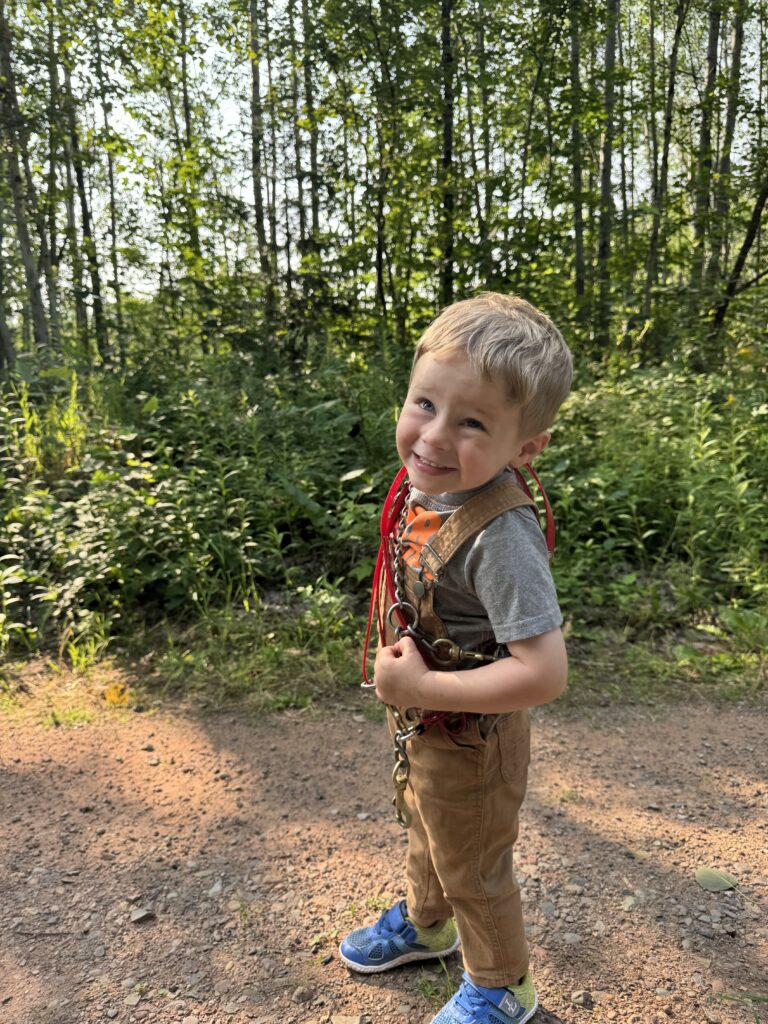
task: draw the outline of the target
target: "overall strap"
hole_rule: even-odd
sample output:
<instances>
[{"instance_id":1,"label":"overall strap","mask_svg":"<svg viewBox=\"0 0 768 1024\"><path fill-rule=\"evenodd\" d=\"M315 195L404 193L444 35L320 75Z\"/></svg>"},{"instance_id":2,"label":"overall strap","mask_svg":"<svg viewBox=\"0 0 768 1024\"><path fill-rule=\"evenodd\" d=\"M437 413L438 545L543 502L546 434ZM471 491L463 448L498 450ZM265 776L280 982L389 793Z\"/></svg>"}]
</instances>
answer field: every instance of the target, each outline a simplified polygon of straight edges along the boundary
<instances>
[{"instance_id":1,"label":"overall strap","mask_svg":"<svg viewBox=\"0 0 768 1024\"><path fill-rule=\"evenodd\" d=\"M426 576L431 578L419 597L411 592L408 585L411 581L406 576L406 591L408 600L418 608L420 625L424 633L432 640L449 637L447 628L435 609L435 587L450 560L467 540L504 512L519 507L536 507L535 503L513 480L506 479L500 481L472 498L453 512L428 543L423 545L419 558L421 564L427 571ZM456 666L445 664L446 669Z\"/></svg>"},{"instance_id":2,"label":"overall strap","mask_svg":"<svg viewBox=\"0 0 768 1024\"><path fill-rule=\"evenodd\" d=\"M511 480L501 480L484 491L474 496L453 512L430 541L423 545L419 560L435 580L439 580L445 570L446 565L464 543L490 522L506 511L520 507L531 507L537 509L535 501L522 490L519 485Z\"/></svg>"}]
</instances>

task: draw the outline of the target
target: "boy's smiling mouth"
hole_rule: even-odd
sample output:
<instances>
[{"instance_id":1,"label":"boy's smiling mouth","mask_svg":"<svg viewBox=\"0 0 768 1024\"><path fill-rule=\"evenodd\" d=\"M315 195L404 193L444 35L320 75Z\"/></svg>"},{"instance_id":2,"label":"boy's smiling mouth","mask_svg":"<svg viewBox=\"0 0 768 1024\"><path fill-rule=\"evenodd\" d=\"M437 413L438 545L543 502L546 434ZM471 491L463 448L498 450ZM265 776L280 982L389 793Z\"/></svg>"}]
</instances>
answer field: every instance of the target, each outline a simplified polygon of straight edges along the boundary
<instances>
[{"instance_id":1,"label":"boy's smiling mouth","mask_svg":"<svg viewBox=\"0 0 768 1024\"><path fill-rule=\"evenodd\" d=\"M429 470L443 472L451 472L453 468L445 465L438 464L414 451L413 455L418 465L429 471Z\"/></svg>"}]
</instances>

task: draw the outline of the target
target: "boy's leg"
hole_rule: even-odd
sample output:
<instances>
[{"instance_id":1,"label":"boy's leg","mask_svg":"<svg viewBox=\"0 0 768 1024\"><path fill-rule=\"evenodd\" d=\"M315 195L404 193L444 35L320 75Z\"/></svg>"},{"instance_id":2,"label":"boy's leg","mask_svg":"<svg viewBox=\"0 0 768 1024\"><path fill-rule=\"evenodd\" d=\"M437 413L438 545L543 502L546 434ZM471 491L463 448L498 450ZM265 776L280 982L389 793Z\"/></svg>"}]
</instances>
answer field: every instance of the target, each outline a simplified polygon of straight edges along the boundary
<instances>
[{"instance_id":1,"label":"boy's leg","mask_svg":"<svg viewBox=\"0 0 768 1024\"><path fill-rule=\"evenodd\" d=\"M525 792L529 754L529 723L526 711L497 717L485 739L476 720L460 737L447 736L434 726L410 743L413 801L431 859L425 861L419 832L414 835L416 856L408 861L415 874L414 899L422 895L424 909L439 905L431 895L433 886L427 866L435 873L458 924L465 965L473 983L487 987L514 985L528 972L528 956L519 890L513 874L512 849L518 833L518 814ZM412 910L421 919L421 908Z\"/></svg>"},{"instance_id":2,"label":"boy's leg","mask_svg":"<svg viewBox=\"0 0 768 1024\"><path fill-rule=\"evenodd\" d=\"M458 947L458 937L450 906L446 901L430 857L427 836L417 810L413 804L412 796L408 794L407 798L414 822L408 832L409 841L407 878L408 882L407 900L400 901L383 913L376 923L355 930L345 937L338 948L342 959L353 970L365 973L379 972L413 961L448 955ZM395 726L389 715L390 732L394 734Z\"/></svg>"},{"instance_id":3,"label":"boy's leg","mask_svg":"<svg viewBox=\"0 0 768 1024\"><path fill-rule=\"evenodd\" d=\"M414 799L413 787L409 785L405 792L406 803L411 816L411 824L407 831L408 844L406 863L406 902L409 916L418 926L427 927L453 917L453 909L446 899L432 859L428 835L421 817L418 805ZM394 730L393 720L388 715L391 734ZM411 751L414 740L408 742Z\"/></svg>"}]
</instances>

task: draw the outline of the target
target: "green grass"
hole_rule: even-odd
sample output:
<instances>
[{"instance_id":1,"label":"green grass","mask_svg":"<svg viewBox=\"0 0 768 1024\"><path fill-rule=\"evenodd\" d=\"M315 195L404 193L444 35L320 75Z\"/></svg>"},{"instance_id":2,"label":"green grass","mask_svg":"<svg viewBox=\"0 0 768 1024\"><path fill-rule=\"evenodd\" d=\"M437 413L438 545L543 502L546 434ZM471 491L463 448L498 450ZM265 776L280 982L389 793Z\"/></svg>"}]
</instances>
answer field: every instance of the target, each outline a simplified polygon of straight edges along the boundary
<instances>
[{"instance_id":1,"label":"green grass","mask_svg":"<svg viewBox=\"0 0 768 1024\"><path fill-rule=\"evenodd\" d=\"M78 707L62 709L52 708L42 721L43 725L49 727L72 727L88 723L92 721L94 717L94 710L90 708Z\"/></svg>"},{"instance_id":2,"label":"green grass","mask_svg":"<svg viewBox=\"0 0 768 1024\"><path fill-rule=\"evenodd\" d=\"M5 715L10 715L19 711L19 703L17 694L11 684L0 675L0 714Z\"/></svg>"},{"instance_id":3,"label":"green grass","mask_svg":"<svg viewBox=\"0 0 768 1024\"><path fill-rule=\"evenodd\" d=\"M370 721L383 722L386 710L372 692L361 690L360 653L365 623L352 613L344 596L321 585L297 598L286 598L287 603L215 612L184 629L165 624L139 636L131 651L151 667L144 683L150 692L161 697L181 697L213 708L236 703L255 713L293 708L319 708L343 700ZM746 648L737 641L718 640L696 631L637 638L625 632L604 627L582 630L568 638L570 663L569 686L557 706L568 710L611 705L663 705L682 701L763 702L768 688L768 654Z\"/></svg>"},{"instance_id":4,"label":"green grass","mask_svg":"<svg viewBox=\"0 0 768 1024\"><path fill-rule=\"evenodd\" d=\"M216 706L239 701L254 712L302 708L348 691L357 695L360 678L359 624L350 610L348 598L322 581L268 602L255 599L239 608L213 610L184 629L167 622L139 636L132 646L133 653L141 653L152 669L146 683L149 689L170 696L180 695Z\"/></svg>"},{"instance_id":5,"label":"green grass","mask_svg":"<svg viewBox=\"0 0 768 1024\"><path fill-rule=\"evenodd\" d=\"M768 686L768 658L763 651L745 648L738 643L714 642L705 635L695 633L659 635L652 637L634 637L626 632L605 628L589 630L570 638L568 644L570 662L569 685L559 704L571 708L617 704L655 705L695 700L722 702L764 700Z\"/></svg>"},{"instance_id":6,"label":"green grass","mask_svg":"<svg viewBox=\"0 0 768 1024\"><path fill-rule=\"evenodd\" d=\"M442 1008L452 997L460 985L462 968L453 957L449 965L444 959L440 958L438 968L422 969L416 981L416 989L429 1004L436 1010Z\"/></svg>"}]
</instances>

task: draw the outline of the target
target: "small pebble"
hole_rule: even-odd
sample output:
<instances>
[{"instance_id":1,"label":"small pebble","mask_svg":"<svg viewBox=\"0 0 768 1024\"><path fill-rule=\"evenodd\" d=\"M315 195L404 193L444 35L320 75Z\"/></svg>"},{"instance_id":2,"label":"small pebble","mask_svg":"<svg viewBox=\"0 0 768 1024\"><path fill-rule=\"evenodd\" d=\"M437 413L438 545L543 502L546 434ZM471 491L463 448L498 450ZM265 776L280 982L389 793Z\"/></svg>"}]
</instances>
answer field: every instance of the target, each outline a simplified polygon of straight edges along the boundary
<instances>
[{"instance_id":1,"label":"small pebble","mask_svg":"<svg viewBox=\"0 0 768 1024\"><path fill-rule=\"evenodd\" d=\"M314 990L306 986L300 986L294 990L291 998L294 1003L302 1003L311 1002L314 998L315 994Z\"/></svg>"},{"instance_id":2,"label":"small pebble","mask_svg":"<svg viewBox=\"0 0 768 1024\"><path fill-rule=\"evenodd\" d=\"M142 923L154 919L156 916L153 910L145 907L146 908L138 908L132 911L130 917L131 922L135 924Z\"/></svg>"},{"instance_id":3,"label":"small pebble","mask_svg":"<svg viewBox=\"0 0 768 1024\"><path fill-rule=\"evenodd\" d=\"M572 993L571 997L571 1001L573 1004L584 1008L591 1009L594 1005L591 993L586 990L577 990Z\"/></svg>"}]
</instances>

